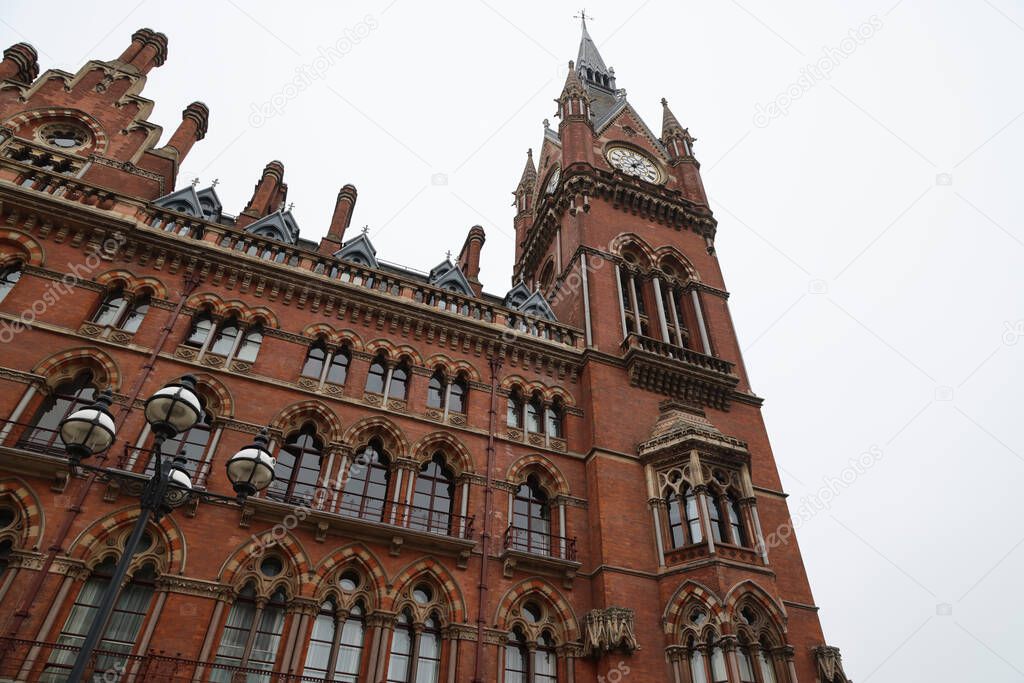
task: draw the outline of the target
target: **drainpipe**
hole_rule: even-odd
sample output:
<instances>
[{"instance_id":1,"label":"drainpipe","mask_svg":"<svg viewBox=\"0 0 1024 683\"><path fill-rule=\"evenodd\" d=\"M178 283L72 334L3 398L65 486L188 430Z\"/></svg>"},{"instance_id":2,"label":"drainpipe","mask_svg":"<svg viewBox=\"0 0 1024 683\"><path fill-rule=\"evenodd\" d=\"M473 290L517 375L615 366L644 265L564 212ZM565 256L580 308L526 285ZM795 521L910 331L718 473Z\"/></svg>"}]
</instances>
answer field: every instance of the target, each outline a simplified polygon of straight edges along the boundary
<instances>
[{"instance_id":1,"label":"drainpipe","mask_svg":"<svg viewBox=\"0 0 1024 683\"><path fill-rule=\"evenodd\" d=\"M491 380L490 395L490 406L488 416L488 434L484 498L484 515L481 539L482 552L480 568L477 625L477 635L475 649L474 676L471 683L486 683L482 673L484 638L484 626L486 621L488 585L488 564L490 552L491 524L493 488L492 483L492 474L495 458L495 433L496 425L498 373L502 365L501 357L492 357L488 359Z\"/></svg>"},{"instance_id":2,"label":"drainpipe","mask_svg":"<svg viewBox=\"0 0 1024 683\"><path fill-rule=\"evenodd\" d=\"M51 567L57 555L62 549L76 517L81 511L92 485L99 473L94 471L89 475L63 521L52 544L47 549L48 553L41 568L36 574L19 609L14 613L13 622L6 632L10 638L14 638L30 614L30 606L34 605ZM133 386L128 402L121 409L115 420L115 430L120 428L132 410L145 382L155 366L155 361L162 350L181 312L188 297L199 284L198 274L193 273L185 281L181 296L172 314L168 319L154 348ZM106 455L99 455L100 462L106 459ZM5 653L0 652L0 661Z\"/></svg>"}]
</instances>

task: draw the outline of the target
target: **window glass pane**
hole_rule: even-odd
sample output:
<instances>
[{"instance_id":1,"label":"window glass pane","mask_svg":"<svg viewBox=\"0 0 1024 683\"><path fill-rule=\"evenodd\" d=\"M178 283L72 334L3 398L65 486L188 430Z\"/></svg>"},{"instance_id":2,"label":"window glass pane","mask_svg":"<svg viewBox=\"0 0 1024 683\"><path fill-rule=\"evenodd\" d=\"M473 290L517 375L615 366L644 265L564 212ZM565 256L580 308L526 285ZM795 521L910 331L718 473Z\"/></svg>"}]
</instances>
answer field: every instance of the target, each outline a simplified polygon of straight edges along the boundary
<instances>
[{"instance_id":1,"label":"window glass pane","mask_svg":"<svg viewBox=\"0 0 1024 683\"><path fill-rule=\"evenodd\" d=\"M711 649L711 665L713 680L716 683L727 682L728 678L726 672L725 661L723 652L720 647L716 646Z\"/></svg>"},{"instance_id":2,"label":"window glass pane","mask_svg":"<svg viewBox=\"0 0 1024 683\"><path fill-rule=\"evenodd\" d=\"M139 328L149 309L149 298L145 297L139 299L134 302L127 316L121 326L124 331L131 333L136 332Z\"/></svg>"},{"instance_id":3,"label":"window glass pane","mask_svg":"<svg viewBox=\"0 0 1024 683\"><path fill-rule=\"evenodd\" d=\"M315 620L310 638L303 675L313 677L325 677L329 664L330 652L335 630L334 626L333 605L328 604L327 608L322 610Z\"/></svg>"},{"instance_id":4,"label":"window glass pane","mask_svg":"<svg viewBox=\"0 0 1024 683\"><path fill-rule=\"evenodd\" d=\"M411 642L410 633L407 627L398 626L395 630L393 636L387 678L387 683L409 683L409 656L411 652Z\"/></svg>"},{"instance_id":5,"label":"window glass pane","mask_svg":"<svg viewBox=\"0 0 1024 683\"><path fill-rule=\"evenodd\" d=\"M256 633L248 663L250 667L254 668L270 670L273 666L275 660L285 616L283 605L272 602L265 607Z\"/></svg>"},{"instance_id":6,"label":"window glass pane","mask_svg":"<svg viewBox=\"0 0 1024 683\"><path fill-rule=\"evenodd\" d=\"M247 332L237 352L237 359L243 361L252 362L256 360L263 338L262 332L257 329Z\"/></svg>"},{"instance_id":7,"label":"window glass pane","mask_svg":"<svg viewBox=\"0 0 1024 683\"><path fill-rule=\"evenodd\" d=\"M465 403L466 387L460 379L452 383L449 398L449 411L460 413L465 413Z\"/></svg>"},{"instance_id":8,"label":"window glass pane","mask_svg":"<svg viewBox=\"0 0 1024 683\"><path fill-rule=\"evenodd\" d=\"M186 345L197 347L201 347L209 334L213 324L209 318L202 314L194 320L192 328L186 341Z\"/></svg>"},{"instance_id":9,"label":"window glass pane","mask_svg":"<svg viewBox=\"0 0 1024 683\"><path fill-rule=\"evenodd\" d=\"M308 351L306 359L301 372L303 376L319 379L323 369L326 353L323 347L314 344Z\"/></svg>"},{"instance_id":10,"label":"window glass pane","mask_svg":"<svg viewBox=\"0 0 1024 683\"><path fill-rule=\"evenodd\" d=\"M22 273L20 264L16 265L10 266L0 271L0 302L2 302L20 279Z\"/></svg>"},{"instance_id":11,"label":"window glass pane","mask_svg":"<svg viewBox=\"0 0 1024 683\"><path fill-rule=\"evenodd\" d=\"M525 651L519 644L509 644L506 649L505 683L528 683L527 678L527 665Z\"/></svg>"},{"instance_id":12,"label":"window glass pane","mask_svg":"<svg viewBox=\"0 0 1024 683\"><path fill-rule=\"evenodd\" d=\"M218 332L210 351L215 354L225 356L234 348L235 341L239 332L237 325L234 321L228 321L221 326Z\"/></svg>"},{"instance_id":13,"label":"window glass pane","mask_svg":"<svg viewBox=\"0 0 1024 683\"><path fill-rule=\"evenodd\" d=\"M744 647L738 651L738 660L741 683L756 683L753 667L753 662L748 648Z\"/></svg>"},{"instance_id":14,"label":"window glass pane","mask_svg":"<svg viewBox=\"0 0 1024 683\"><path fill-rule=\"evenodd\" d=\"M510 395L507 405L507 423L509 427L518 428L522 428L522 403L515 397Z\"/></svg>"},{"instance_id":15,"label":"window glass pane","mask_svg":"<svg viewBox=\"0 0 1024 683\"><path fill-rule=\"evenodd\" d=\"M694 543L698 543L702 541L703 537L698 508L697 498L695 492L691 489L687 488L684 497L686 518L690 533L690 542Z\"/></svg>"},{"instance_id":16,"label":"window glass pane","mask_svg":"<svg viewBox=\"0 0 1024 683\"><path fill-rule=\"evenodd\" d=\"M424 631L420 636L419 648L417 660L415 683L437 683L440 665L440 642L436 633L429 631Z\"/></svg>"},{"instance_id":17,"label":"window glass pane","mask_svg":"<svg viewBox=\"0 0 1024 683\"><path fill-rule=\"evenodd\" d=\"M402 366L398 366L393 371L389 389L389 397L403 400L406 398L408 374L406 369Z\"/></svg>"},{"instance_id":18,"label":"window glass pane","mask_svg":"<svg viewBox=\"0 0 1024 683\"><path fill-rule=\"evenodd\" d=\"M775 671L769 656L763 651L763 650L759 650L758 657L763 683L776 683Z\"/></svg>"},{"instance_id":19,"label":"window glass pane","mask_svg":"<svg viewBox=\"0 0 1024 683\"><path fill-rule=\"evenodd\" d=\"M365 387L365 391L369 393L375 393L379 394L383 393L384 387L385 372L386 372L383 362L379 360L375 360L370 366Z\"/></svg>"},{"instance_id":20,"label":"window glass pane","mask_svg":"<svg viewBox=\"0 0 1024 683\"><path fill-rule=\"evenodd\" d=\"M443 405L443 401L445 389L445 385L443 377L439 373L435 373L430 379L428 385L427 399L426 403L428 407L435 408L441 408Z\"/></svg>"},{"instance_id":21,"label":"window glass pane","mask_svg":"<svg viewBox=\"0 0 1024 683\"><path fill-rule=\"evenodd\" d=\"M118 290L107 294L94 316L92 322L101 325L112 325L116 322L121 310L126 304L126 300L120 291Z\"/></svg>"},{"instance_id":22,"label":"window glass pane","mask_svg":"<svg viewBox=\"0 0 1024 683\"><path fill-rule=\"evenodd\" d=\"M698 651L693 651L690 655L690 660L691 678L693 683L707 683L707 677L702 653Z\"/></svg>"},{"instance_id":23,"label":"window glass pane","mask_svg":"<svg viewBox=\"0 0 1024 683\"><path fill-rule=\"evenodd\" d=\"M341 348L333 356L326 380L328 382L335 384L343 385L346 381L349 362L349 356L347 350Z\"/></svg>"},{"instance_id":24,"label":"window glass pane","mask_svg":"<svg viewBox=\"0 0 1024 683\"><path fill-rule=\"evenodd\" d=\"M556 674L557 670L557 665L555 653L549 650L543 649L538 649L534 654L534 681L537 683L555 683L557 680Z\"/></svg>"},{"instance_id":25,"label":"window glass pane","mask_svg":"<svg viewBox=\"0 0 1024 683\"><path fill-rule=\"evenodd\" d=\"M543 433L543 425L541 419L542 411L542 407L539 401L531 400L526 407L527 413L526 425L527 431L534 433Z\"/></svg>"},{"instance_id":26,"label":"window glass pane","mask_svg":"<svg viewBox=\"0 0 1024 683\"><path fill-rule=\"evenodd\" d=\"M335 680L347 683L356 683L359 667L364 634L362 620L350 616L345 622L342 631L335 670Z\"/></svg>"}]
</instances>

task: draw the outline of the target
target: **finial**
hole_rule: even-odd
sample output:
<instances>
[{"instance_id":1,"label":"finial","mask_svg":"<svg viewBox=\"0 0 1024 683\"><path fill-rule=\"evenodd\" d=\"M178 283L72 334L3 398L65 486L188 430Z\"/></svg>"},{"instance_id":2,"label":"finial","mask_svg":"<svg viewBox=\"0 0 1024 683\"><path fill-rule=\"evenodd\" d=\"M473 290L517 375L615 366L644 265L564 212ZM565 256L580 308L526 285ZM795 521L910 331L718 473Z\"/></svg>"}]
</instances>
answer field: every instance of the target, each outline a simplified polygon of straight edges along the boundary
<instances>
[{"instance_id":1,"label":"finial","mask_svg":"<svg viewBox=\"0 0 1024 683\"><path fill-rule=\"evenodd\" d=\"M446 251L446 260L450 261L452 253L450 249Z\"/></svg>"},{"instance_id":2,"label":"finial","mask_svg":"<svg viewBox=\"0 0 1024 683\"><path fill-rule=\"evenodd\" d=\"M586 14L585 9L581 9L579 13L572 18L580 19L583 30L586 30L586 22L587 18L588 18ZM590 20L595 20L591 15Z\"/></svg>"},{"instance_id":3,"label":"finial","mask_svg":"<svg viewBox=\"0 0 1024 683\"><path fill-rule=\"evenodd\" d=\"M551 128L550 127L550 123L549 119L545 118L544 120L543 118L543 125L545 129Z\"/></svg>"},{"instance_id":4,"label":"finial","mask_svg":"<svg viewBox=\"0 0 1024 683\"><path fill-rule=\"evenodd\" d=\"M660 101L663 107L667 107L668 105L667 99L663 97Z\"/></svg>"},{"instance_id":5,"label":"finial","mask_svg":"<svg viewBox=\"0 0 1024 683\"><path fill-rule=\"evenodd\" d=\"M287 211L291 211L295 205L294 202L290 202L287 206Z\"/></svg>"},{"instance_id":6,"label":"finial","mask_svg":"<svg viewBox=\"0 0 1024 683\"><path fill-rule=\"evenodd\" d=\"M211 184L211 188L215 188L219 183L219 178L215 178L212 182Z\"/></svg>"},{"instance_id":7,"label":"finial","mask_svg":"<svg viewBox=\"0 0 1024 683\"><path fill-rule=\"evenodd\" d=\"M199 184L200 180L198 177L196 177L192 179L191 183L192 187L196 187Z\"/></svg>"},{"instance_id":8,"label":"finial","mask_svg":"<svg viewBox=\"0 0 1024 683\"><path fill-rule=\"evenodd\" d=\"M361 233L364 235L368 234L369 230L369 226L368 225L364 225L361 229Z\"/></svg>"}]
</instances>

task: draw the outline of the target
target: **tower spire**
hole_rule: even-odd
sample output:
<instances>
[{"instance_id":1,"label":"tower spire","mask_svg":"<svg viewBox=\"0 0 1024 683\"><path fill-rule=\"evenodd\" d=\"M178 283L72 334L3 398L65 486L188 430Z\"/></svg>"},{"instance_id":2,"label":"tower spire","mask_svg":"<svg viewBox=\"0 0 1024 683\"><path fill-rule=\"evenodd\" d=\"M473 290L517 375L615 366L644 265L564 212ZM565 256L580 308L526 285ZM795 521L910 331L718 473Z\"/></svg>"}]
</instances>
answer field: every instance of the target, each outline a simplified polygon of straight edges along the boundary
<instances>
[{"instance_id":1,"label":"tower spire","mask_svg":"<svg viewBox=\"0 0 1024 683\"><path fill-rule=\"evenodd\" d=\"M693 160L693 149L692 144L695 140L687 129L683 128L669 107L666 99L662 98L661 102L663 110L662 143L666 146L673 161L681 159Z\"/></svg>"},{"instance_id":2,"label":"tower spire","mask_svg":"<svg viewBox=\"0 0 1024 683\"><path fill-rule=\"evenodd\" d=\"M575 63L581 80L587 84L588 88L593 87L608 91L615 91L615 78L614 69L607 67L596 45L587 28L585 10L578 15L581 21L581 38L577 58Z\"/></svg>"}]
</instances>

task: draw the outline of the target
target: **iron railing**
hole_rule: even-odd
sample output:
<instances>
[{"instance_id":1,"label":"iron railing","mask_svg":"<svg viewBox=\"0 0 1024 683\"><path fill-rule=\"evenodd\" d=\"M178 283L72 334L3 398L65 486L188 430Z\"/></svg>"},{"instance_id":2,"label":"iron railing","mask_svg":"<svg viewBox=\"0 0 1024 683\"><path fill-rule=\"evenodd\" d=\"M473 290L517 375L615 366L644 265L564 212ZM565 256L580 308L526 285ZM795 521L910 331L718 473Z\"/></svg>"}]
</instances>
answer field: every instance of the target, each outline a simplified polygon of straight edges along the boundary
<instances>
[{"instance_id":1,"label":"iron railing","mask_svg":"<svg viewBox=\"0 0 1024 683\"><path fill-rule=\"evenodd\" d=\"M504 537L504 549L575 562L577 557L575 537L569 538L562 536L557 536L539 531L510 525L506 530Z\"/></svg>"}]
</instances>

